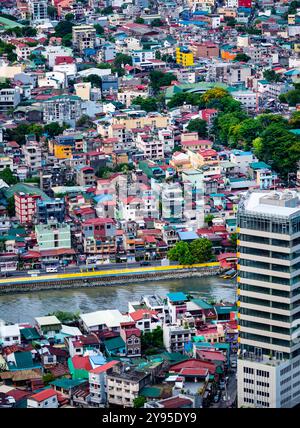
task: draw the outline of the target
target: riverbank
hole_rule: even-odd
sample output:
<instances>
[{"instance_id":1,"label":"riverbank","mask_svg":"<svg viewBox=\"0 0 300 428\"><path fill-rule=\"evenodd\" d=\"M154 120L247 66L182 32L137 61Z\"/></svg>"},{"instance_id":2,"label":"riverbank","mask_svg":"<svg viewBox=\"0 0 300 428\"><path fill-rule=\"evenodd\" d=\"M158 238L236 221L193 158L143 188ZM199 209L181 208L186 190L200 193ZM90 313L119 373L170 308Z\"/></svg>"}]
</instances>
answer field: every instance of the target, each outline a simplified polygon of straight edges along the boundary
<instances>
[{"instance_id":1,"label":"riverbank","mask_svg":"<svg viewBox=\"0 0 300 428\"><path fill-rule=\"evenodd\" d=\"M139 301L143 296L147 295L156 294L160 296L165 296L170 292L182 292L211 301L235 302L236 298L236 281L228 279L226 280L217 275L204 277L192 276L177 279L175 278L152 281L138 281L122 283L109 286L69 288L70 289L45 289L41 291L35 290L34 292L10 293L0 295L0 318L8 322L19 323L34 322L35 317L43 316L56 311L75 312L86 313L95 311L115 308L123 312L128 311L128 302Z\"/></svg>"},{"instance_id":2,"label":"riverbank","mask_svg":"<svg viewBox=\"0 0 300 428\"><path fill-rule=\"evenodd\" d=\"M167 271L140 273L136 273L120 276L105 276L98 278L97 277L81 279L75 278L71 278L48 281L39 281L31 283L17 283L1 285L0 290L0 295L6 294L25 293L37 291L41 291L88 288L97 287L119 286L121 285L125 286L130 283L137 283L150 281L154 282L168 280L175 280L189 278L199 278L219 275L224 271L219 267L215 268L203 268L199 271L197 268L177 270L174 272Z\"/></svg>"}]
</instances>

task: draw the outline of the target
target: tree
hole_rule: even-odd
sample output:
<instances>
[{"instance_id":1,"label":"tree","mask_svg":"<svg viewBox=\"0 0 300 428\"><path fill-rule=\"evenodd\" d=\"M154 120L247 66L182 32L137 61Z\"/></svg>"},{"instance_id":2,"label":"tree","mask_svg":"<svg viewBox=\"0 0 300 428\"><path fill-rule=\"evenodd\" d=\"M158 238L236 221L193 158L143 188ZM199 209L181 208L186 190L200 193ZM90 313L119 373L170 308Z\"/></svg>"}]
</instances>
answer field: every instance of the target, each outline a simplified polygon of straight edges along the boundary
<instances>
[{"instance_id":1,"label":"tree","mask_svg":"<svg viewBox=\"0 0 300 428\"><path fill-rule=\"evenodd\" d=\"M201 238L195 240L191 242L190 246L190 250L193 255L194 258L196 263L203 263L208 261L211 260L212 256L212 242L206 238Z\"/></svg>"},{"instance_id":2,"label":"tree","mask_svg":"<svg viewBox=\"0 0 300 428\"><path fill-rule=\"evenodd\" d=\"M147 401L145 397L143 396L140 396L136 397L133 401L133 407L136 408L140 408L144 406L144 405Z\"/></svg>"},{"instance_id":3,"label":"tree","mask_svg":"<svg viewBox=\"0 0 300 428\"><path fill-rule=\"evenodd\" d=\"M117 53L115 58L114 60L114 64L116 68L121 68L122 65L126 65L127 64L132 65L132 57L128 55L120 53Z\"/></svg>"},{"instance_id":4,"label":"tree","mask_svg":"<svg viewBox=\"0 0 300 428\"><path fill-rule=\"evenodd\" d=\"M151 332L142 333L141 340L142 351L145 352L151 348L154 354L155 353L156 353L162 349L164 345L163 344L163 332L162 328L158 326L158 327Z\"/></svg>"},{"instance_id":5,"label":"tree","mask_svg":"<svg viewBox=\"0 0 300 428\"><path fill-rule=\"evenodd\" d=\"M11 197L7 199L7 211L9 216L11 217L15 216L15 201L14 196L11 196Z\"/></svg>"},{"instance_id":6,"label":"tree","mask_svg":"<svg viewBox=\"0 0 300 428\"><path fill-rule=\"evenodd\" d=\"M273 161L272 167L283 177L287 177L288 173L297 171L297 164L300 158L300 142L295 135L294 135L281 123L272 123L253 141L254 152L259 159L267 163L271 160Z\"/></svg>"},{"instance_id":7,"label":"tree","mask_svg":"<svg viewBox=\"0 0 300 428\"><path fill-rule=\"evenodd\" d=\"M72 20L73 22L75 18L74 14L70 13L69 13L65 15L65 20L71 22Z\"/></svg>"},{"instance_id":8,"label":"tree","mask_svg":"<svg viewBox=\"0 0 300 428\"><path fill-rule=\"evenodd\" d=\"M44 126L44 132L47 133L48 137L51 138L55 137L56 136L62 134L65 129L69 128L69 125L66 124L61 126L58 122L52 122Z\"/></svg>"},{"instance_id":9,"label":"tree","mask_svg":"<svg viewBox=\"0 0 300 428\"><path fill-rule=\"evenodd\" d=\"M206 138L207 136L207 123L206 121L202 119L197 118L190 120L190 121L186 129L191 132L197 132L199 137Z\"/></svg>"},{"instance_id":10,"label":"tree","mask_svg":"<svg viewBox=\"0 0 300 428\"><path fill-rule=\"evenodd\" d=\"M108 15L113 14L113 10L112 6L107 6L109 7L104 7L106 8L102 9L101 13L104 15Z\"/></svg>"},{"instance_id":11,"label":"tree","mask_svg":"<svg viewBox=\"0 0 300 428\"><path fill-rule=\"evenodd\" d=\"M101 77L95 74L92 74L82 80L85 82L90 82L92 85L93 86L100 88L102 83Z\"/></svg>"},{"instance_id":12,"label":"tree","mask_svg":"<svg viewBox=\"0 0 300 428\"><path fill-rule=\"evenodd\" d=\"M47 373L43 375L43 381L45 385L46 385L55 380L55 376L51 373Z\"/></svg>"},{"instance_id":13,"label":"tree","mask_svg":"<svg viewBox=\"0 0 300 428\"><path fill-rule=\"evenodd\" d=\"M279 95L279 98L280 102L286 103L290 106L294 106L293 107L300 103L300 90L298 89L294 89L296 90L287 91L289 92Z\"/></svg>"},{"instance_id":14,"label":"tree","mask_svg":"<svg viewBox=\"0 0 300 428\"><path fill-rule=\"evenodd\" d=\"M226 25L232 27L234 27L237 23L236 19L232 17L229 17L226 21Z\"/></svg>"},{"instance_id":15,"label":"tree","mask_svg":"<svg viewBox=\"0 0 300 428\"><path fill-rule=\"evenodd\" d=\"M169 100L168 104L168 108L172 108L183 105L184 103L189 104L201 107L201 95L196 93L182 92L180 93L174 94L172 98Z\"/></svg>"},{"instance_id":16,"label":"tree","mask_svg":"<svg viewBox=\"0 0 300 428\"><path fill-rule=\"evenodd\" d=\"M100 35L104 34L104 28L99 24L95 24L94 27L96 30L96 34Z\"/></svg>"},{"instance_id":17,"label":"tree","mask_svg":"<svg viewBox=\"0 0 300 428\"><path fill-rule=\"evenodd\" d=\"M183 265L191 265L197 263L203 263L212 259L212 243L208 239L204 238L200 238L195 240L193 240L189 245L187 242L181 241L177 242L173 248L168 251L168 256L169 260L178 262Z\"/></svg>"},{"instance_id":18,"label":"tree","mask_svg":"<svg viewBox=\"0 0 300 428\"><path fill-rule=\"evenodd\" d=\"M237 247L237 237L238 237L237 233L232 233L230 236L230 241L231 245L235 250Z\"/></svg>"},{"instance_id":19,"label":"tree","mask_svg":"<svg viewBox=\"0 0 300 428\"><path fill-rule=\"evenodd\" d=\"M184 264L182 265L188 264L192 264L194 263L194 259L191 253L190 254L190 249L188 243L183 241L180 241L175 244L175 246L168 251L168 256L169 260L179 262L179 264Z\"/></svg>"},{"instance_id":20,"label":"tree","mask_svg":"<svg viewBox=\"0 0 300 428\"><path fill-rule=\"evenodd\" d=\"M156 50L155 53L155 58L159 60L161 59L161 52L158 50Z\"/></svg>"},{"instance_id":21,"label":"tree","mask_svg":"<svg viewBox=\"0 0 300 428\"><path fill-rule=\"evenodd\" d=\"M60 21L55 27L55 35L56 37L60 37L62 38L67 35L70 34L72 35L72 28L74 25L74 24L68 21Z\"/></svg>"},{"instance_id":22,"label":"tree","mask_svg":"<svg viewBox=\"0 0 300 428\"><path fill-rule=\"evenodd\" d=\"M144 20L142 17L137 17L135 21L134 22L138 24L144 24L145 21Z\"/></svg>"},{"instance_id":23,"label":"tree","mask_svg":"<svg viewBox=\"0 0 300 428\"><path fill-rule=\"evenodd\" d=\"M11 83L10 79L6 78L4 82L0 82L0 90L3 89L11 88Z\"/></svg>"},{"instance_id":24,"label":"tree","mask_svg":"<svg viewBox=\"0 0 300 428\"><path fill-rule=\"evenodd\" d=\"M288 123L289 124L291 128L295 129L299 129L300 127L300 111L297 111L293 113Z\"/></svg>"},{"instance_id":25,"label":"tree","mask_svg":"<svg viewBox=\"0 0 300 428\"><path fill-rule=\"evenodd\" d=\"M15 47L14 45L7 43L2 40L0 40L0 56L2 56L6 54L9 61L12 62L16 61L17 59L17 55L14 53Z\"/></svg>"},{"instance_id":26,"label":"tree","mask_svg":"<svg viewBox=\"0 0 300 428\"><path fill-rule=\"evenodd\" d=\"M88 115L82 115L80 119L76 122L76 127L89 127L94 124L93 123Z\"/></svg>"},{"instance_id":27,"label":"tree","mask_svg":"<svg viewBox=\"0 0 300 428\"><path fill-rule=\"evenodd\" d=\"M156 70L152 71L151 71L149 76L150 78L150 83L154 93L157 93L162 86L168 86L173 82L171 81L176 81L177 79L175 75L171 73L165 73L161 71Z\"/></svg>"},{"instance_id":28,"label":"tree","mask_svg":"<svg viewBox=\"0 0 300 428\"><path fill-rule=\"evenodd\" d=\"M161 19L157 18L156 18L151 22L151 26L154 27L160 27L164 25L163 21Z\"/></svg>"},{"instance_id":29,"label":"tree","mask_svg":"<svg viewBox=\"0 0 300 428\"><path fill-rule=\"evenodd\" d=\"M263 73L264 78L269 82L279 82L281 79L279 75L273 70L265 70Z\"/></svg>"},{"instance_id":30,"label":"tree","mask_svg":"<svg viewBox=\"0 0 300 428\"><path fill-rule=\"evenodd\" d=\"M144 98L140 96L137 96L132 102L133 105L140 105L142 110L144 110L147 112L152 112L157 110L157 103L155 98L150 98L152 97L146 98Z\"/></svg>"},{"instance_id":31,"label":"tree","mask_svg":"<svg viewBox=\"0 0 300 428\"><path fill-rule=\"evenodd\" d=\"M251 61L251 57L250 57L244 53L238 53L235 58L234 61L235 62L245 62L247 63L250 59Z\"/></svg>"},{"instance_id":32,"label":"tree","mask_svg":"<svg viewBox=\"0 0 300 428\"><path fill-rule=\"evenodd\" d=\"M205 217L204 221L206 221L204 222L210 226L211 224L212 226L212 220L214 219L214 215L210 214L207 214Z\"/></svg>"},{"instance_id":33,"label":"tree","mask_svg":"<svg viewBox=\"0 0 300 428\"><path fill-rule=\"evenodd\" d=\"M219 99L228 96L229 94L226 90L222 88L217 87L208 90L202 95L202 99L205 104L206 102L206 104L215 99Z\"/></svg>"},{"instance_id":34,"label":"tree","mask_svg":"<svg viewBox=\"0 0 300 428\"><path fill-rule=\"evenodd\" d=\"M51 5L48 5L47 10L48 16L53 19L56 18L57 14L57 11L55 7Z\"/></svg>"},{"instance_id":35,"label":"tree","mask_svg":"<svg viewBox=\"0 0 300 428\"><path fill-rule=\"evenodd\" d=\"M4 180L8 185L13 185L17 183L18 181L18 180L13 174L10 168L8 167L7 167L0 172L0 179Z\"/></svg>"},{"instance_id":36,"label":"tree","mask_svg":"<svg viewBox=\"0 0 300 428\"><path fill-rule=\"evenodd\" d=\"M64 35L62 38L62 45L66 47L71 47L72 45L72 33L71 33Z\"/></svg>"},{"instance_id":37,"label":"tree","mask_svg":"<svg viewBox=\"0 0 300 428\"><path fill-rule=\"evenodd\" d=\"M52 316L56 316L62 324L63 323L71 323L78 320L79 318L79 312L74 313L70 312L58 311L56 311L47 315Z\"/></svg>"}]
</instances>

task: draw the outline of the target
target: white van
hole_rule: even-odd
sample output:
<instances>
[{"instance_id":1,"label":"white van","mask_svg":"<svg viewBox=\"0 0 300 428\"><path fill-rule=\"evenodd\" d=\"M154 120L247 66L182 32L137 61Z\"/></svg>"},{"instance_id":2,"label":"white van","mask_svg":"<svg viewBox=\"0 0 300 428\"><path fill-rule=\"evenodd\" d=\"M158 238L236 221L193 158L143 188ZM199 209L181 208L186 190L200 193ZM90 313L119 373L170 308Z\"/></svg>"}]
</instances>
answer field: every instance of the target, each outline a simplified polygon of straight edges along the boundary
<instances>
[{"instance_id":1,"label":"white van","mask_svg":"<svg viewBox=\"0 0 300 428\"><path fill-rule=\"evenodd\" d=\"M58 268L56 267L47 267L46 270L47 273L56 273L58 272Z\"/></svg>"}]
</instances>

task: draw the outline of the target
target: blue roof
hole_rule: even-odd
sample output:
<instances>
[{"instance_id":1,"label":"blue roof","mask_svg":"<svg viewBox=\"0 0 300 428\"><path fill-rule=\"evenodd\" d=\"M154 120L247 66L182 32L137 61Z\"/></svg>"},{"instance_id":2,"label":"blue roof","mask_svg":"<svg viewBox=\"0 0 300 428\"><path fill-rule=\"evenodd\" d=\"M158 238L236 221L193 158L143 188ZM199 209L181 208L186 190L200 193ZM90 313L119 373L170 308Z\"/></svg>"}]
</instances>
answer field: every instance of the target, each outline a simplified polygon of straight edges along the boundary
<instances>
[{"instance_id":1,"label":"blue roof","mask_svg":"<svg viewBox=\"0 0 300 428\"><path fill-rule=\"evenodd\" d=\"M101 366L105 364L106 362L106 358L104 356L100 355L95 355L97 356L91 356L89 357L90 361L94 364L93 365L97 366Z\"/></svg>"},{"instance_id":2,"label":"blue roof","mask_svg":"<svg viewBox=\"0 0 300 428\"><path fill-rule=\"evenodd\" d=\"M105 201L111 201L113 198L111 194L107 194L103 195L98 195L92 198L97 202L102 201L102 202Z\"/></svg>"},{"instance_id":3,"label":"blue roof","mask_svg":"<svg viewBox=\"0 0 300 428\"><path fill-rule=\"evenodd\" d=\"M185 240L194 240L199 239L199 237L196 232L187 232L179 231L178 234L179 238L184 241Z\"/></svg>"},{"instance_id":4,"label":"blue roof","mask_svg":"<svg viewBox=\"0 0 300 428\"><path fill-rule=\"evenodd\" d=\"M172 293L168 293L167 296L171 302L177 302L186 301L187 299L187 297L185 293L181 292L170 292Z\"/></svg>"},{"instance_id":5,"label":"blue roof","mask_svg":"<svg viewBox=\"0 0 300 428\"><path fill-rule=\"evenodd\" d=\"M249 151L233 150L233 154L237 156L248 156L253 154L251 153L253 152Z\"/></svg>"},{"instance_id":6,"label":"blue roof","mask_svg":"<svg viewBox=\"0 0 300 428\"><path fill-rule=\"evenodd\" d=\"M224 197L226 196L222 193L212 193L208 196L213 197Z\"/></svg>"}]
</instances>

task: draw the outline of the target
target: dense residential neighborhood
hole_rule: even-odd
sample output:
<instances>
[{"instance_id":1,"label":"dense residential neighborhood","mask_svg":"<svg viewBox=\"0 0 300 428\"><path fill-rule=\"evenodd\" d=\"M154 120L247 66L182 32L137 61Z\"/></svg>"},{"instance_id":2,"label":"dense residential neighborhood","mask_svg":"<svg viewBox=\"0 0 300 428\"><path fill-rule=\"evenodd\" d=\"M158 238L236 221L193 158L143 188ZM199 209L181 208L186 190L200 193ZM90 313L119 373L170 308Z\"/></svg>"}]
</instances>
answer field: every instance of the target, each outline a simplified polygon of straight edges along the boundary
<instances>
[{"instance_id":1,"label":"dense residential neighborhood","mask_svg":"<svg viewBox=\"0 0 300 428\"><path fill-rule=\"evenodd\" d=\"M0 0L0 407L53 408L63 407L134 408L294 407L300 403L300 384L296 380L300 363L298 334L300 275L299 247L300 235L300 1L271 0ZM151 292L127 303L125 312L118 305L77 313L71 306L64 312L57 298L57 311L33 314L31 319L11 322L1 314L2 296L8 293L66 288L124 285L139 280L151 282ZM227 279L229 288L236 289L233 301L173 289L164 296L155 291L155 281L211 277Z\"/></svg>"}]
</instances>

